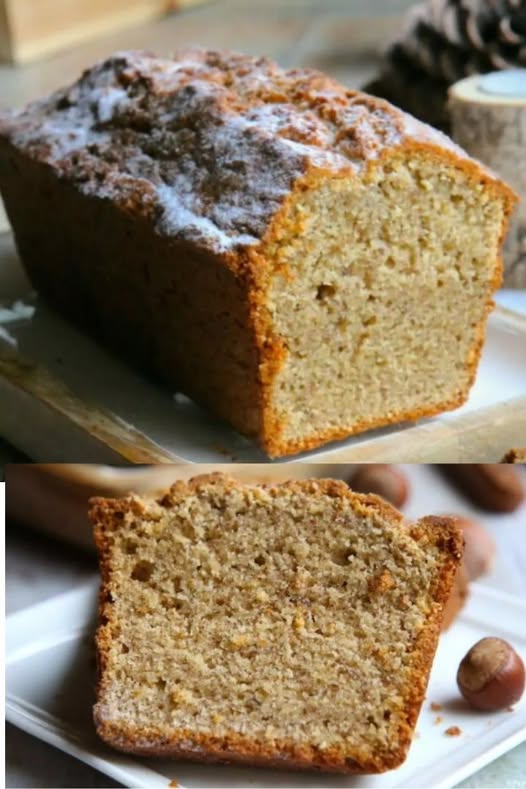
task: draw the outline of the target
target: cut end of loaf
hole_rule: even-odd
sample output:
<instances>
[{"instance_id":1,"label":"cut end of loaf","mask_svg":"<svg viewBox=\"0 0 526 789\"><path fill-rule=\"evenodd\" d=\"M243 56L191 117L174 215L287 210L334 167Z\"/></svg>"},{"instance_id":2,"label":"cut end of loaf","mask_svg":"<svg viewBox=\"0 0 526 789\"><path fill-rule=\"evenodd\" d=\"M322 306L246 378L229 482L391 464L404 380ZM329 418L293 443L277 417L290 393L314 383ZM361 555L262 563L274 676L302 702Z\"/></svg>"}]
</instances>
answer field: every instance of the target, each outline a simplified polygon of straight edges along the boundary
<instances>
[{"instance_id":1,"label":"cut end of loaf","mask_svg":"<svg viewBox=\"0 0 526 789\"><path fill-rule=\"evenodd\" d=\"M268 256L274 263L274 273L268 292L269 332L281 356L267 382L263 443L271 456L290 454L378 426L433 415L462 405L474 380L483 343L487 317L493 306L493 295L501 280L499 250L512 198L479 175L470 163L456 161L447 151L410 145L382 158L358 176L306 181L294 194L280 223L278 238L269 245Z\"/></svg>"},{"instance_id":2,"label":"cut end of loaf","mask_svg":"<svg viewBox=\"0 0 526 789\"><path fill-rule=\"evenodd\" d=\"M276 485L244 485L218 474L177 483L159 499L94 500L91 511L102 570L101 619L97 640L100 673L95 718L98 734L112 746L134 753L350 772L380 772L398 766L405 758L427 682L446 601L461 554L462 540L451 519L426 519L408 526L397 511L376 497L353 494L344 483L329 480L297 481Z\"/></svg>"}]
</instances>

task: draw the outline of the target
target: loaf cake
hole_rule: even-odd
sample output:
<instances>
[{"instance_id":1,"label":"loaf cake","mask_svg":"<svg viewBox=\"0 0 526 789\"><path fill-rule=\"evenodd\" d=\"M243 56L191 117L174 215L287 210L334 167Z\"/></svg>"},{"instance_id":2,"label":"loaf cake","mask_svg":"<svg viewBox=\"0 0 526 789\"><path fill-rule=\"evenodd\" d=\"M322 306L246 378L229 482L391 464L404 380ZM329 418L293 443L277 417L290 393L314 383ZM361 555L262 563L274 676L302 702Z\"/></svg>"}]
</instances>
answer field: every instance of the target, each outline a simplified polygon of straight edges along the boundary
<instances>
[{"instance_id":1,"label":"loaf cake","mask_svg":"<svg viewBox=\"0 0 526 789\"><path fill-rule=\"evenodd\" d=\"M271 485L244 484L217 473L179 482L155 500L133 495L123 499L95 499L90 507L101 566L100 623L97 635L99 678L94 717L98 733L108 744L130 753L286 767L300 767L352 773L381 772L397 766L405 759L426 687L446 601L461 557L462 538L451 518L427 518L408 526L396 509L375 496L352 493L343 481L303 480Z\"/></svg>"},{"instance_id":2,"label":"loaf cake","mask_svg":"<svg viewBox=\"0 0 526 789\"><path fill-rule=\"evenodd\" d=\"M378 426L435 414L461 405L474 379L493 293L501 281L500 247L515 199L512 191L445 137L381 100L347 88L318 72L300 69L286 71L264 58L197 50L165 59L142 53L119 53L87 70L75 84L0 118L0 186L22 260L35 287L56 309L88 329L119 352L210 409L275 457L295 453Z\"/></svg>"}]
</instances>

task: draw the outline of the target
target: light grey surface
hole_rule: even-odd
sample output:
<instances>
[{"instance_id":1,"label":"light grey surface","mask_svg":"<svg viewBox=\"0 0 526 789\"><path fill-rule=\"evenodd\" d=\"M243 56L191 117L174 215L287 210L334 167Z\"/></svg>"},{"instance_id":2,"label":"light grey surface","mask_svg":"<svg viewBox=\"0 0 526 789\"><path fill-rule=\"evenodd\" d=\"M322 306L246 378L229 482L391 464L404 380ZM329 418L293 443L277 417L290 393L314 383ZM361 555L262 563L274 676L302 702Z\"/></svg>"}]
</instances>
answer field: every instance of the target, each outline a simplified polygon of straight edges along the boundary
<instances>
[{"instance_id":1,"label":"light grey surface","mask_svg":"<svg viewBox=\"0 0 526 789\"><path fill-rule=\"evenodd\" d=\"M96 570L95 561L78 551L31 532L8 527L6 538L6 606L9 613L73 588L85 582ZM13 787L112 787L118 785L81 763L12 727L8 727L6 738L6 786ZM519 514L482 517L484 523L499 545L498 559L492 572L484 581L490 585L526 598L526 542L523 537L526 524L526 505ZM500 787L514 789L526 788L526 745L522 744L460 785L467 787ZM440 488L443 511L475 514L470 505L458 498L431 467L405 467L412 481L413 495L406 513L411 517L424 513L427 505L426 494L430 485Z\"/></svg>"}]
</instances>

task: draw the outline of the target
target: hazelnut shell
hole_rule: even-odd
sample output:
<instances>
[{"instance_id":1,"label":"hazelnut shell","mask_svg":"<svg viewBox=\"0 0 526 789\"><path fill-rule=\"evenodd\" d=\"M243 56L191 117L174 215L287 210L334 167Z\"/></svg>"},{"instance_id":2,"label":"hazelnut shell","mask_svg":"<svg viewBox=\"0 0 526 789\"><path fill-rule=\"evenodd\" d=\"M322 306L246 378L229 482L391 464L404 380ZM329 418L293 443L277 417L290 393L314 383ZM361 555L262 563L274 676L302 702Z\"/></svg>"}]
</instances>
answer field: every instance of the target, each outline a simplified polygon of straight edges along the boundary
<instances>
[{"instance_id":1,"label":"hazelnut shell","mask_svg":"<svg viewBox=\"0 0 526 789\"><path fill-rule=\"evenodd\" d=\"M494 637L488 637L482 639L471 648L461 662L457 674L457 684L462 695L473 708L485 711L494 711L506 708L518 702L524 692L525 682L525 671L523 661L510 644L502 639Z\"/></svg>"},{"instance_id":2,"label":"hazelnut shell","mask_svg":"<svg viewBox=\"0 0 526 789\"><path fill-rule=\"evenodd\" d=\"M387 464L364 464L354 472L349 481L349 486L356 492L377 494L398 508L402 507L407 501L409 494L409 481L402 470L393 465Z\"/></svg>"}]
</instances>

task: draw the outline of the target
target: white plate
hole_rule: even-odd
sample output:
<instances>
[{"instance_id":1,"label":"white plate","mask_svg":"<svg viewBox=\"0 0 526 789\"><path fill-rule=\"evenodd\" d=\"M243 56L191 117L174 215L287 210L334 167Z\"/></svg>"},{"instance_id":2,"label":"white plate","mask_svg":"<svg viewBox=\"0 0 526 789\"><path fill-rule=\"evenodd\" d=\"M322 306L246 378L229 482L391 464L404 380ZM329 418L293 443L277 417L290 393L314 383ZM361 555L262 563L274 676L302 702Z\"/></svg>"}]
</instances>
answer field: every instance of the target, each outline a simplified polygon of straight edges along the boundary
<instances>
[{"instance_id":1,"label":"white plate","mask_svg":"<svg viewBox=\"0 0 526 789\"><path fill-rule=\"evenodd\" d=\"M268 458L253 444L187 398L155 384L115 358L35 298L14 251L12 238L8 234L0 235L0 434L35 460L50 462L179 462L212 463L232 461L263 462ZM327 445L294 458L318 462L362 461L431 462L498 461L510 447L526 444L526 316L502 309L490 315L487 339L478 375L467 402L461 408L434 418L382 428ZM515 291L512 305L526 313L526 292Z\"/></svg>"},{"instance_id":2,"label":"white plate","mask_svg":"<svg viewBox=\"0 0 526 789\"><path fill-rule=\"evenodd\" d=\"M7 719L17 726L75 756L129 787L168 787L173 780L190 789L222 789L238 787L257 787L271 789L278 787L425 787L429 789L450 786L467 777L503 753L526 739L526 697L511 711L489 714L470 711L459 697L455 682L456 669L461 658L474 642L489 633L510 640L526 660L526 602L474 583L469 603L452 628L441 638L426 698L417 725L417 734L405 764L397 770L378 776L339 776L196 764L177 761L132 758L112 750L96 738L91 718L94 676L93 632L96 619L97 578L91 584L17 613L7 618ZM446 736L444 732L449 726L458 726L462 733L457 737ZM430 709L430 702L443 704L440 713Z\"/></svg>"}]
</instances>

